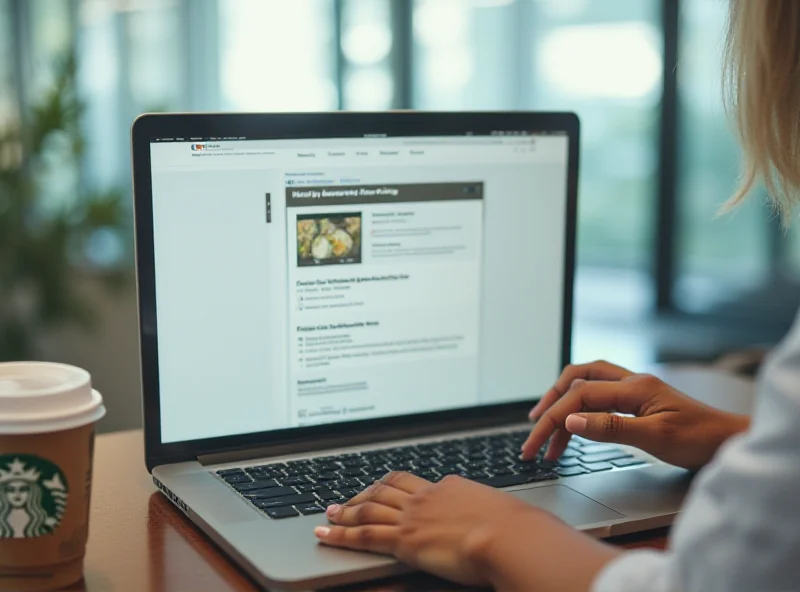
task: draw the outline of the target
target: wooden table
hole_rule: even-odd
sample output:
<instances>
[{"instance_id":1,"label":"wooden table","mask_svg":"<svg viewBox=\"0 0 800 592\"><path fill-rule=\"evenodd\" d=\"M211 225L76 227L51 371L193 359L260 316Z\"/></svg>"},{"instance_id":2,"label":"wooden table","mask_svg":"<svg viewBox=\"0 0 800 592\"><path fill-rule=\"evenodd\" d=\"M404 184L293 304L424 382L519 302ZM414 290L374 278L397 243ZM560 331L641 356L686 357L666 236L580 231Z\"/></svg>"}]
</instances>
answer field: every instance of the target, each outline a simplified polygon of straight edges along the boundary
<instances>
[{"instance_id":1,"label":"wooden table","mask_svg":"<svg viewBox=\"0 0 800 592\"><path fill-rule=\"evenodd\" d=\"M72 589L92 592L164 591L197 592L255 591L260 589L215 547L190 521L155 490L143 461L143 435L140 430L101 435L97 438L90 533L86 558L84 583ZM693 385L702 387L697 397L721 407L727 407L726 402L737 398L745 402L753 386L726 378L715 381L690 369L677 374L664 376L691 393ZM456 587L424 576L413 576L394 580L384 585L372 584L349 588L353 590L447 590ZM663 547L666 542L666 531L656 531L613 541L627 547Z\"/></svg>"}]
</instances>

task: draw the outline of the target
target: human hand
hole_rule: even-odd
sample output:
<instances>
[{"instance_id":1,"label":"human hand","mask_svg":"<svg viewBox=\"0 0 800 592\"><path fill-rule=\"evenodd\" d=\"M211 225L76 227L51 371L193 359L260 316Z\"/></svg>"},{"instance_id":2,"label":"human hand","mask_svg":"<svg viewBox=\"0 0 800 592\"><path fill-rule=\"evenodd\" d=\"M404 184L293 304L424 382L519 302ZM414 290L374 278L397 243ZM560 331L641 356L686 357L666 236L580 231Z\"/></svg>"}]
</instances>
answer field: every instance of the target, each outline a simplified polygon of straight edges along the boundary
<instances>
[{"instance_id":1,"label":"human hand","mask_svg":"<svg viewBox=\"0 0 800 592\"><path fill-rule=\"evenodd\" d=\"M330 506L327 513L332 526L315 528L315 533L321 542L328 545L392 555L408 565L466 585L491 586L499 590L559 589L566 592L588 590L597 573L618 551L576 531L555 517L508 494L455 476L446 477L437 485L407 473L392 473L342 506ZM565 571L562 566L569 559L571 568Z\"/></svg>"},{"instance_id":2,"label":"human hand","mask_svg":"<svg viewBox=\"0 0 800 592\"><path fill-rule=\"evenodd\" d=\"M529 460L551 438L544 458L554 461L562 454L573 434L592 440L635 446L668 463L689 469L698 469L708 463L722 443L731 436L747 429L749 421L748 417L720 411L685 395L653 376L637 374L605 362L594 363L567 367L553 387L531 411L530 418L537 421L522 449L522 457ZM636 417L625 417L615 413L629 414Z\"/></svg>"}]
</instances>

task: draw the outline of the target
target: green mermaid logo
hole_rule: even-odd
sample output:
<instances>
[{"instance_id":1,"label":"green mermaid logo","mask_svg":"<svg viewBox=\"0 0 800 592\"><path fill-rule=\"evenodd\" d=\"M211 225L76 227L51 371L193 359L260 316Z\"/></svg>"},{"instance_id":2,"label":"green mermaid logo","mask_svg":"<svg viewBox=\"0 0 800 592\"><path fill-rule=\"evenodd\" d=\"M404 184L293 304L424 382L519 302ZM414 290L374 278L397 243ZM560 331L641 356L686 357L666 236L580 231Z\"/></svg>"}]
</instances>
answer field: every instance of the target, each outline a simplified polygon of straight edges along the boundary
<instances>
[{"instance_id":1,"label":"green mermaid logo","mask_svg":"<svg viewBox=\"0 0 800 592\"><path fill-rule=\"evenodd\" d=\"M0 538L31 538L50 534L58 527L66 509L68 494L67 483L62 473L56 465L44 459L31 455L20 454L18 455L0 455Z\"/></svg>"}]
</instances>

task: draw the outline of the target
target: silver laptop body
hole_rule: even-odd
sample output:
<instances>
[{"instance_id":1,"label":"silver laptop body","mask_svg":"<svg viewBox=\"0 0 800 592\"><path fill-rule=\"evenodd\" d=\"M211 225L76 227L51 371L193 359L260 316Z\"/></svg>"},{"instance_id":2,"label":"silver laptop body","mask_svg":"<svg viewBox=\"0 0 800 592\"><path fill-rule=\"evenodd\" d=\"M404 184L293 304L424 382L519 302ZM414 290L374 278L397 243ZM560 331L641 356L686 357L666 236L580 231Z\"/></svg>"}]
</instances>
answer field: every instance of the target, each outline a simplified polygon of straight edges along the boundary
<instances>
[{"instance_id":1,"label":"silver laptop body","mask_svg":"<svg viewBox=\"0 0 800 592\"><path fill-rule=\"evenodd\" d=\"M578 162L578 119L565 113L394 113L312 114L177 114L141 116L132 128L138 283L147 467L157 487L257 582L274 589L313 589L394 575L407 569L391 558L318 546L311 531L325 521L319 483L355 484L360 467L346 459L387 458L382 449L439 450L455 439L462 450L518 441L531 426L523 421L532 404L551 385L570 358ZM519 483L504 488L594 536L607 537L671 524L689 485L689 474L629 449L584 448L592 443L575 442L568 476ZM357 473L318 483L291 468L323 464L327 469L354 466ZM459 471L493 475L477 465L458 464ZM431 479L445 462L423 469L411 463ZM269 488L250 482L258 472ZM514 464L504 477L514 483Z\"/></svg>"}]
</instances>

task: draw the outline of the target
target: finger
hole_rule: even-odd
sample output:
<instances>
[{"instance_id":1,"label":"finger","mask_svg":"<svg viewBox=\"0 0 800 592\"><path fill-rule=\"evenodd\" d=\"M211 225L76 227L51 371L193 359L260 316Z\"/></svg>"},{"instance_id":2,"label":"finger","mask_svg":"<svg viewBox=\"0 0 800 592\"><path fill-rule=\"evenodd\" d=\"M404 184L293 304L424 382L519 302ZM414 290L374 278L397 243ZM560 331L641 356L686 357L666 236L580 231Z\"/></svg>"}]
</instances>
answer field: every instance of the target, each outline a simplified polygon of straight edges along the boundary
<instances>
[{"instance_id":1,"label":"finger","mask_svg":"<svg viewBox=\"0 0 800 592\"><path fill-rule=\"evenodd\" d=\"M565 429L558 429L550 439L544 459L548 461L555 461L562 455L567 446L572 435L569 431Z\"/></svg>"},{"instance_id":2,"label":"finger","mask_svg":"<svg viewBox=\"0 0 800 592\"><path fill-rule=\"evenodd\" d=\"M347 526L355 526L373 524L395 525L399 523L401 514L400 510L374 502L369 501L355 506L347 506L333 505L328 507L326 511L326 515L331 522L338 525Z\"/></svg>"},{"instance_id":3,"label":"finger","mask_svg":"<svg viewBox=\"0 0 800 592\"><path fill-rule=\"evenodd\" d=\"M554 385L531 411L529 417L534 420L539 417L571 388L572 383L577 379L589 380L616 381L632 376L634 373L622 367L603 361L597 361L591 363L566 366L559 378Z\"/></svg>"},{"instance_id":4,"label":"finger","mask_svg":"<svg viewBox=\"0 0 800 592\"><path fill-rule=\"evenodd\" d=\"M559 426L552 423L552 414L546 411L544 415L538 419L528 438L521 448L521 458L524 460L529 460L533 458L546 441L552 437L551 443L548 447L546 455L549 461L552 457L554 450L561 449L558 455L560 456L566 446L571 435L565 432L563 426ZM570 391L579 388L585 381L582 379L575 379L570 386ZM558 437L552 435L561 430L561 435ZM570 398L569 390L564 398ZM554 448L552 440L556 440Z\"/></svg>"},{"instance_id":5,"label":"finger","mask_svg":"<svg viewBox=\"0 0 800 592\"><path fill-rule=\"evenodd\" d=\"M373 525L350 527L332 525L330 526L320 526L314 529L314 533L318 540L324 544L337 547L374 552L389 555L394 553L399 535L399 526Z\"/></svg>"},{"instance_id":6,"label":"finger","mask_svg":"<svg viewBox=\"0 0 800 592\"><path fill-rule=\"evenodd\" d=\"M563 394L552 388L547 391L547 392L531 410L528 415L529 419L533 420L537 419L544 411L555 403Z\"/></svg>"},{"instance_id":7,"label":"finger","mask_svg":"<svg viewBox=\"0 0 800 592\"><path fill-rule=\"evenodd\" d=\"M579 413L570 415L565 420L566 429L573 434L598 442L610 442L634 446L641 448L652 442L657 429L654 416L636 418L608 413Z\"/></svg>"},{"instance_id":8,"label":"finger","mask_svg":"<svg viewBox=\"0 0 800 592\"><path fill-rule=\"evenodd\" d=\"M346 506L353 506L371 501L380 503L389 507L398 509L402 509L404 504L410 496L409 493L378 481L368 488L347 502Z\"/></svg>"},{"instance_id":9,"label":"finger","mask_svg":"<svg viewBox=\"0 0 800 592\"><path fill-rule=\"evenodd\" d=\"M561 399L544 413L532 430L522 449L522 458L527 459L532 458L556 430L565 428L565 421L569 415L583 411L620 411L624 413L635 413L645 399L652 395L634 382L625 381L615 382L593 381L594 382L577 381L575 386Z\"/></svg>"},{"instance_id":10,"label":"finger","mask_svg":"<svg viewBox=\"0 0 800 592\"><path fill-rule=\"evenodd\" d=\"M380 483L407 493L414 493L430 486L431 482L419 477L406 472L398 471L394 471L389 473L380 480Z\"/></svg>"}]
</instances>

